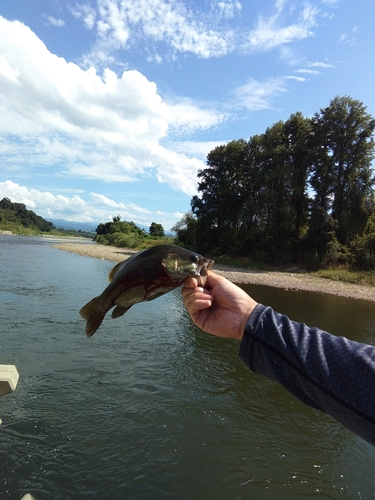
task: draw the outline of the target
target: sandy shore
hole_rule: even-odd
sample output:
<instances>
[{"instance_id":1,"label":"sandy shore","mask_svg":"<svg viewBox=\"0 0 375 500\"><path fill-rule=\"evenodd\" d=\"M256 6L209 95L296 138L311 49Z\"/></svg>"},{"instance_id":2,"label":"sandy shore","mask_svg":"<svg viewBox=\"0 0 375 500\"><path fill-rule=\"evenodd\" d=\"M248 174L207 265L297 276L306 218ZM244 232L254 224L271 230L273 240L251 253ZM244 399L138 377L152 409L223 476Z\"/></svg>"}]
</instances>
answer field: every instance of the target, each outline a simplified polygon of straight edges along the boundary
<instances>
[{"instance_id":1,"label":"sandy shore","mask_svg":"<svg viewBox=\"0 0 375 500\"><path fill-rule=\"evenodd\" d=\"M375 287L366 286L337 282L312 276L308 273L255 271L246 269L236 268L215 264L213 270L219 274L224 276L233 282L241 284L254 284L263 285L291 290L300 290L331 294L351 298L375 301ZM116 262L123 261L136 251L114 247L96 244L74 243L61 243L63 244L53 245L55 248L89 257Z\"/></svg>"}]
</instances>

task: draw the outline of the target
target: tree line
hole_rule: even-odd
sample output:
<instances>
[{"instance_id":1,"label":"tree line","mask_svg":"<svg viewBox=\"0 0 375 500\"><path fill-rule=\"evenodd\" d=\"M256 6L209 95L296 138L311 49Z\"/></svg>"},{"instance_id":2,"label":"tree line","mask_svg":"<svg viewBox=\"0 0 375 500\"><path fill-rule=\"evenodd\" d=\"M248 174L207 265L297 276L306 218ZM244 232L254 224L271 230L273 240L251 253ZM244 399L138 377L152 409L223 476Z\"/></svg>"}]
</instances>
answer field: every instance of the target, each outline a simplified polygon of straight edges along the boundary
<instances>
[{"instance_id":1,"label":"tree line","mask_svg":"<svg viewBox=\"0 0 375 500\"><path fill-rule=\"evenodd\" d=\"M174 227L180 243L201 252L218 255L249 256L266 262L303 264L312 267L343 264L370 269L375 268L375 205L374 190L375 180L371 164L374 157L374 137L375 121L361 101L345 96L334 98L327 107L307 119L299 112L291 115L288 120L275 123L262 134L253 136L249 140L239 139L213 149L207 156L207 167L199 172L198 195L191 199L191 210Z\"/></svg>"}]
</instances>

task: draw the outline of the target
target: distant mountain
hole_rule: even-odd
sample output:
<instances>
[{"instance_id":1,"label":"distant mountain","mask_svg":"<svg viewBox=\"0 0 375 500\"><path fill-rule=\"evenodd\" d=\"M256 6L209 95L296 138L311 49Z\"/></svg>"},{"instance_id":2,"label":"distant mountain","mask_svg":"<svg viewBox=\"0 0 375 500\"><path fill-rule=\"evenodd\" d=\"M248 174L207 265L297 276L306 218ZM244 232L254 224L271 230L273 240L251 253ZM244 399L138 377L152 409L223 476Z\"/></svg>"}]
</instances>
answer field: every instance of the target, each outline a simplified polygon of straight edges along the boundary
<instances>
[{"instance_id":1,"label":"distant mountain","mask_svg":"<svg viewBox=\"0 0 375 500\"><path fill-rule=\"evenodd\" d=\"M91 232L95 233L95 231L99 223L89 222L81 222L69 221L62 219L53 219L47 218L46 220L50 222L57 228L61 228L67 230L72 229L77 231L81 230L82 231Z\"/></svg>"}]
</instances>

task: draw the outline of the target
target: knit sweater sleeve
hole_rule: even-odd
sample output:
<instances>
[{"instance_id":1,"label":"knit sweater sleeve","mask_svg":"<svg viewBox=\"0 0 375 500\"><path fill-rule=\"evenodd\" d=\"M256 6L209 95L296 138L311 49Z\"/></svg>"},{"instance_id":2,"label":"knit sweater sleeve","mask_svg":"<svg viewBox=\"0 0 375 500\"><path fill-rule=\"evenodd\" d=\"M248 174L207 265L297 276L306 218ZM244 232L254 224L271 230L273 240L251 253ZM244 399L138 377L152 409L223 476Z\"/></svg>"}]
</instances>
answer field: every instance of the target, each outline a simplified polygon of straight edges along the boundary
<instances>
[{"instance_id":1,"label":"knit sweater sleeve","mask_svg":"<svg viewBox=\"0 0 375 500\"><path fill-rule=\"evenodd\" d=\"M258 304L248 321L240 347L240 356L249 369L279 383L305 404L329 414L349 429L375 446L375 347L332 335L327 332L292 321L287 317L274 311L269 307Z\"/></svg>"}]
</instances>

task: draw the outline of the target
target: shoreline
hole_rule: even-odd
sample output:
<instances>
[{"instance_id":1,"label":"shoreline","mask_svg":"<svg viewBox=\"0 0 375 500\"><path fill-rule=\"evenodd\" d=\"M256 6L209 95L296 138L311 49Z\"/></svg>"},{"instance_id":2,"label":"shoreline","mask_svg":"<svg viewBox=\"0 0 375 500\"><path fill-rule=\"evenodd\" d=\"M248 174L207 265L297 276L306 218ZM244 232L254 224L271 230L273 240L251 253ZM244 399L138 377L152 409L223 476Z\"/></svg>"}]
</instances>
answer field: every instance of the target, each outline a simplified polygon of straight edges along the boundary
<instances>
[{"instance_id":1,"label":"shoreline","mask_svg":"<svg viewBox=\"0 0 375 500\"><path fill-rule=\"evenodd\" d=\"M313 276L308 273L301 273L270 271L259 271L214 264L213 271L225 277L236 284L261 285L296 291L307 291L317 293L324 293L348 298L371 301L375 301L375 287L339 282ZM82 256L115 262L120 262L128 258L138 251L106 245L83 243L63 243L51 246L57 249L81 255Z\"/></svg>"}]
</instances>

